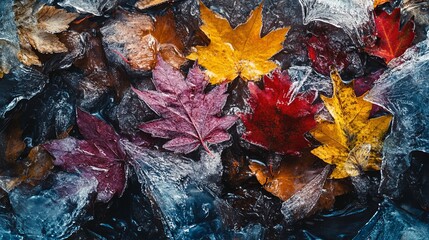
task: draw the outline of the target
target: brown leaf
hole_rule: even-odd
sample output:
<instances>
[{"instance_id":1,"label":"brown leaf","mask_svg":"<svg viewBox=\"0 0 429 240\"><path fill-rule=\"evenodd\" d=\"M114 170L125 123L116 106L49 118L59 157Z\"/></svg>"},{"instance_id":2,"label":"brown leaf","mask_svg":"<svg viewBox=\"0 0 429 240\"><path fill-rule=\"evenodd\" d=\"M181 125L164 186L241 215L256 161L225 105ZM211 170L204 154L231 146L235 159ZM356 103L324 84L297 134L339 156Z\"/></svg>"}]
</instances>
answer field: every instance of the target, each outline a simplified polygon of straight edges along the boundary
<instances>
[{"instance_id":1,"label":"brown leaf","mask_svg":"<svg viewBox=\"0 0 429 240\"><path fill-rule=\"evenodd\" d=\"M165 3L170 1L173 2L172 0L140 0L136 2L135 7L141 10L142 10L155 6Z\"/></svg>"},{"instance_id":2,"label":"brown leaf","mask_svg":"<svg viewBox=\"0 0 429 240\"><path fill-rule=\"evenodd\" d=\"M176 33L176 29L173 14L170 12L163 16L158 16L154 22L149 16L137 13L131 13L123 11L118 11L116 18L101 29L104 41L108 46L111 51L123 57L125 61L129 64L132 69L143 71L151 70L155 67L158 53L169 63L178 69L186 60L182 53L184 47L179 37Z\"/></svg>"},{"instance_id":3,"label":"brown leaf","mask_svg":"<svg viewBox=\"0 0 429 240\"><path fill-rule=\"evenodd\" d=\"M16 3L14 7L16 25L18 30L18 34L20 42L20 52L18 53L18 57L21 62L27 65L41 65L37 55L33 52L32 48L43 54L50 54L68 51L64 44L60 42L58 38L55 34L64 31L68 28L68 24L74 20L79 15L75 13L69 13L62 9L58 9L52 6L38 6L34 0L24 0Z\"/></svg>"}]
</instances>

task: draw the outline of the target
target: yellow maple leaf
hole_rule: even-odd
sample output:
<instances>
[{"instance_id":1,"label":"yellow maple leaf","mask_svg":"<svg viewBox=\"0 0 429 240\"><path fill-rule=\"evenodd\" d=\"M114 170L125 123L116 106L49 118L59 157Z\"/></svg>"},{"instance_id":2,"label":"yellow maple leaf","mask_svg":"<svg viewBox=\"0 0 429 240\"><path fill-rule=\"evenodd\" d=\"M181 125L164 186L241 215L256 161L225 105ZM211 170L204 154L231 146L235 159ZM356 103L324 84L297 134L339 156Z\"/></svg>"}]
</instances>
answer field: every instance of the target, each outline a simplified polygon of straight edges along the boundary
<instances>
[{"instance_id":1,"label":"yellow maple leaf","mask_svg":"<svg viewBox=\"0 0 429 240\"><path fill-rule=\"evenodd\" d=\"M200 13L203 23L201 29L208 37L211 41L208 46L197 46L187 58L193 60L198 60L199 64L206 68L206 73L210 78L210 83L215 84L225 81L230 81L234 79L238 76L245 80L258 80L263 75L268 73L277 67L275 63L269 60L273 55L277 53L283 48L282 44L290 27L276 29L265 36L261 38L260 34L262 26L262 4L253 11L247 21L233 29L226 19L214 13L202 3L200 3Z\"/></svg>"},{"instance_id":2,"label":"yellow maple leaf","mask_svg":"<svg viewBox=\"0 0 429 240\"><path fill-rule=\"evenodd\" d=\"M337 165L330 177L333 178L342 178L359 175L359 171L350 171L350 152L359 148L369 149L369 156L361 155L366 160L357 160L353 161L361 164L365 163L366 166L359 166L363 171L371 170L379 170L381 159L380 153L384 136L389 127L392 116L388 115L375 118L369 118L372 107L371 103L364 100L364 96L356 97L353 87L342 82L341 78L336 70L330 72L334 88L332 98L321 96L323 102L335 122L323 121L314 129L310 131L314 138L324 144L310 151L315 155L327 163Z\"/></svg>"},{"instance_id":3,"label":"yellow maple leaf","mask_svg":"<svg viewBox=\"0 0 429 240\"><path fill-rule=\"evenodd\" d=\"M375 9L376 7L385 3L390 2L390 0L374 0L373 6L374 6Z\"/></svg>"}]
</instances>

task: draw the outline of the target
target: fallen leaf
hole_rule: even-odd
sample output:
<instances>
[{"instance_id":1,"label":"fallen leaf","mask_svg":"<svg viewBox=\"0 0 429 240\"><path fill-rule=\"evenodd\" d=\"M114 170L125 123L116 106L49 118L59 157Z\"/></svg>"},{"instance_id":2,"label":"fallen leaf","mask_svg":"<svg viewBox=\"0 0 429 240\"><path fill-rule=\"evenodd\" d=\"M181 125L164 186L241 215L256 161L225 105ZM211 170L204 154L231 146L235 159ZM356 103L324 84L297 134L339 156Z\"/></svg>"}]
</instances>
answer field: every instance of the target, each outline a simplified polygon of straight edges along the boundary
<instances>
[{"instance_id":1,"label":"fallen leaf","mask_svg":"<svg viewBox=\"0 0 429 240\"><path fill-rule=\"evenodd\" d=\"M268 150L283 154L299 154L302 149L310 146L309 142L304 138L304 134L317 125L313 115L321 108L319 104L311 104L315 97L313 93L303 94L298 94L291 103L289 92L291 89L292 84L286 72L281 72L277 70L270 76L264 76L264 89L261 89L253 83L249 83L250 97L249 102L253 113L240 115L246 130L242 138L251 143L262 147Z\"/></svg>"},{"instance_id":2,"label":"fallen leaf","mask_svg":"<svg viewBox=\"0 0 429 240\"><path fill-rule=\"evenodd\" d=\"M176 27L173 14L171 11L164 15L156 17L154 22L150 16L137 13L131 13L123 11L118 11L115 19L102 28L103 40L111 51L122 56L132 69L146 71L153 69L156 64L157 57L159 54L169 63L178 69L186 60L182 52L184 48L183 44L176 32Z\"/></svg>"},{"instance_id":3,"label":"fallen leaf","mask_svg":"<svg viewBox=\"0 0 429 240\"><path fill-rule=\"evenodd\" d=\"M315 129L310 131L314 138L324 144L310 151L315 155L327 163L336 165L330 177L333 178L344 178L350 176L355 176L356 172L351 174L346 171L346 164L350 152L354 147L368 144L372 147L367 166L363 166L363 171L374 170L379 170L381 159L380 153L384 137L389 127L392 116L388 115L369 119L370 113L372 108L372 104L364 100L365 94L359 97L356 96L352 85L347 85L343 83L337 71L333 69L331 76L334 87L333 95L331 98L323 96L321 98L333 119L333 122L322 120Z\"/></svg>"},{"instance_id":4,"label":"fallen leaf","mask_svg":"<svg viewBox=\"0 0 429 240\"><path fill-rule=\"evenodd\" d=\"M275 69L277 65L269 59L283 48L282 44L289 29L289 27L277 29L261 38L262 20L262 4L252 12L247 22L232 29L228 21L220 16L214 13L202 3L200 1L200 13L203 23L201 29L208 37L211 41L208 46L197 46L190 55L186 56L192 60L198 60L199 64L206 68L206 73L210 78L211 84L217 84L226 81L232 81L238 76L245 80L259 80L260 77Z\"/></svg>"},{"instance_id":5,"label":"fallen leaf","mask_svg":"<svg viewBox=\"0 0 429 240\"><path fill-rule=\"evenodd\" d=\"M384 59L387 64L394 58L398 57L404 53L411 45L413 41L415 36L414 29L414 21L410 20L400 28L400 20L401 14L399 8L395 8L391 14L384 11L375 11L375 15L376 35L378 38L373 46L366 46L365 51L372 55L377 56Z\"/></svg>"},{"instance_id":6,"label":"fallen leaf","mask_svg":"<svg viewBox=\"0 0 429 240\"><path fill-rule=\"evenodd\" d=\"M69 13L62 9L58 9L53 6L37 5L35 0L26 0L22 1L16 2L14 7L15 17L20 44L20 52L18 53L18 57L21 62L27 65L36 65L41 66L41 62L33 49L41 53L46 54L58 53L67 51L67 49L63 43L59 41L58 37L54 34L64 31L68 28L68 24L74 20L79 15L75 13Z\"/></svg>"},{"instance_id":7,"label":"fallen leaf","mask_svg":"<svg viewBox=\"0 0 429 240\"><path fill-rule=\"evenodd\" d=\"M317 177L318 177L323 170L319 162L321 160L315 159L310 153L301 155L303 156L290 158L283 160L277 170L272 171L270 167L256 161L252 161L249 166L249 168L256 177L258 181L263 187L267 191L284 201L286 201L296 194ZM350 190L348 186L339 180L332 180L328 179L322 186L325 190L317 200L318 202L315 210L327 209L331 209L335 201L335 197L344 194Z\"/></svg>"},{"instance_id":8,"label":"fallen leaf","mask_svg":"<svg viewBox=\"0 0 429 240\"><path fill-rule=\"evenodd\" d=\"M43 145L44 148L55 158L54 165L58 166L67 171L82 173L90 178L95 177L98 181L97 192L98 190L97 200L104 202L108 201L114 196L119 196L123 193L126 183L126 176L127 168L125 164L125 154L122 149L119 142L120 138L116 133L112 127L103 121L81 110L77 110L77 123L80 132L86 140L81 140L71 137L58 140L54 140Z\"/></svg>"},{"instance_id":9,"label":"fallen leaf","mask_svg":"<svg viewBox=\"0 0 429 240\"><path fill-rule=\"evenodd\" d=\"M195 150L198 146L202 145L206 151L210 152L206 144L214 144L223 142L229 140L230 136L226 130L230 128L238 118L234 116L228 116L218 117L222 110L227 98L226 92L227 88L225 83L213 89L207 93L203 93L207 83L204 74L196 64L189 72L186 81L180 71L174 68L166 62L159 56L157 65L153 71L153 82L157 91L149 90L142 91L133 89L139 97L142 100L155 112L163 118L144 123L139 128L155 137L172 139L162 146L169 150L182 153L189 153Z\"/></svg>"}]
</instances>

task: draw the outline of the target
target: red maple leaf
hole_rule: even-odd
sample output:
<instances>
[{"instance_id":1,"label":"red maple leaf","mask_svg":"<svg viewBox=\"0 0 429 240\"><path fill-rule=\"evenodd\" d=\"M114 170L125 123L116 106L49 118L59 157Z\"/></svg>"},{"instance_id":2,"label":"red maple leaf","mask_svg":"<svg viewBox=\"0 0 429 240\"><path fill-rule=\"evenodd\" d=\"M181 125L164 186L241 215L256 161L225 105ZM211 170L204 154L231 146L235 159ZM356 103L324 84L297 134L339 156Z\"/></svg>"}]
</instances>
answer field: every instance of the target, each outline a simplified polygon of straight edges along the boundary
<instances>
[{"instance_id":1,"label":"red maple leaf","mask_svg":"<svg viewBox=\"0 0 429 240\"><path fill-rule=\"evenodd\" d=\"M69 172L77 172L89 177L94 177L98 180L97 193L98 191L97 200L104 202L108 201L115 195L119 196L123 193L126 182L126 175L125 154L120 145L120 138L110 125L90 114L77 109L77 124L81 133L85 140L80 140L72 137L68 137L64 139L54 140L43 145L43 146L55 159L54 164Z\"/></svg>"},{"instance_id":2,"label":"red maple leaf","mask_svg":"<svg viewBox=\"0 0 429 240\"><path fill-rule=\"evenodd\" d=\"M228 116L218 117L221 113L222 109L226 102L227 96L226 92L227 88L227 84L222 84L214 88L208 93L204 92L207 82L204 74L196 64L189 72L186 80L179 70L174 68L159 57L157 64L153 72L153 82L157 91L147 90L142 91L133 89L141 100L142 100L156 113L163 118L141 124L140 129L155 137L172 139L162 146L168 150L181 153L189 153L195 150L198 146L202 145L206 151L210 152L206 143L213 144L220 143L229 140L230 136L226 130L230 128L237 120L237 116Z\"/></svg>"},{"instance_id":3,"label":"red maple leaf","mask_svg":"<svg viewBox=\"0 0 429 240\"><path fill-rule=\"evenodd\" d=\"M384 59L387 64L394 58L398 57L404 53L411 45L415 36L414 29L414 21L412 20L408 21L400 30L400 9L396 7L391 14L383 11L375 11L375 15L376 35L378 38L374 45L366 47L365 49L369 54L380 57Z\"/></svg>"},{"instance_id":4,"label":"red maple leaf","mask_svg":"<svg viewBox=\"0 0 429 240\"><path fill-rule=\"evenodd\" d=\"M253 82L249 82L250 96L249 103L253 111L251 114L244 114L240 116L244 124L246 131L242 138L251 143L262 147L268 150L284 154L299 154L301 150L309 146L309 144L303 135L317 125L313 115L320 109L320 105L314 105L311 103L314 98L314 93L298 94L290 104L288 94L292 84L287 73L276 70L271 77L263 76L264 88L263 90L256 86Z\"/></svg>"}]
</instances>

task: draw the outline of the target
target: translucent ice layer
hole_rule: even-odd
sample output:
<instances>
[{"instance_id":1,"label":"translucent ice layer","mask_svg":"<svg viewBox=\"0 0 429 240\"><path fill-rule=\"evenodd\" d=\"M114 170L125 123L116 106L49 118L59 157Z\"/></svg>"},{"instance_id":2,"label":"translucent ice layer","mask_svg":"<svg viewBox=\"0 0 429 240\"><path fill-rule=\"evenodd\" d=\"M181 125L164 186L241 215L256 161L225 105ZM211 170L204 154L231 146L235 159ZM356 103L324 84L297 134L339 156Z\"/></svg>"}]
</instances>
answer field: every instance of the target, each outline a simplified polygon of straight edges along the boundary
<instances>
[{"instance_id":1,"label":"translucent ice layer","mask_svg":"<svg viewBox=\"0 0 429 240\"><path fill-rule=\"evenodd\" d=\"M6 75L3 79L0 80L0 117L4 117L5 113L13 109L17 105L19 101L23 100L27 100L33 97L42 91L45 85L48 80L46 76L34 69L23 65L19 65L11 70L10 74ZM1 49L0 50L3 53Z\"/></svg>"},{"instance_id":2,"label":"translucent ice layer","mask_svg":"<svg viewBox=\"0 0 429 240\"><path fill-rule=\"evenodd\" d=\"M216 153L209 154L203 153L200 161L196 162L190 159L174 154L150 150L138 147L126 141L122 141L123 145L127 153L131 158L131 162L142 185L142 191L147 194L152 201L152 205L160 217L164 227L164 231L167 237L174 239L229 239L235 237L238 239L257 239L262 233L263 229L259 226L249 226L237 232L228 229L223 220L222 216L230 214L227 209L224 202L216 196L218 191L216 184L220 179L222 168L220 154Z\"/></svg>"},{"instance_id":3,"label":"translucent ice layer","mask_svg":"<svg viewBox=\"0 0 429 240\"><path fill-rule=\"evenodd\" d=\"M63 7L70 7L81 13L87 13L92 14L97 16L101 16L106 12L112 9L118 5L119 1L120 0L62 0L58 2L58 6L59 5Z\"/></svg>"},{"instance_id":4,"label":"translucent ice layer","mask_svg":"<svg viewBox=\"0 0 429 240\"><path fill-rule=\"evenodd\" d=\"M371 20L372 16L370 12L373 8L373 0L300 0L301 6L302 6L303 20L304 24L308 24L313 21L321 21L343 29L351 38L356 44L362 44L364 33L371 29Z\"/></svg>"},{"instance_id":5,"label":"translucent ice layer","mask_svg":"<svg viewBox=\"0 0 429 240\"><path fill-rule=\"evenodd\" d=\"M367 224L360 230L358 235L353 240L376 239L429 239L429 223L418 220L418 218L395 206L392 202L386 200L381 203L379 209Z\"/></svg>"},{"instance_id":6,"label":"translucent ice layer","mask_svg":"<svg viewBox=\"0 0 429 240\"><path fill-rule=\"evenodd\" d=\"M14 2L13 0L3 0L0 5L0 54L0 74L3 72L8 73L9 69L10 69L18 63L17 54L19 50L19 45L17 33L17 28L16 28L14 11L12 10Z\"/></svg>"},{"instance_id":7,"label":"translucent ice layer","mask_svg":"<svg viewBox=\"0 0 429 240\"><path fill-rule=\"evenodd\" d=\"M293 101L298 93L313 91L317 92L315 98L321 92L328 96L332 96L332 82L329 78L314 71L311 67L307 66L293 66L288 69L288 73L290 78L293 83L288 94L290 98L289 102Z\"/></svg>"},{"instance_id":8,"label":"translucent ice layer","mask_svg":"<svg viewBox=\"0 0 429 240\"><path fill-rule=\"evenodd\" d=\"M78 229L81 222L85 217L86 213L85 209L92 198L92 193L96 192L97 181L94 179L89 179L76 175L64 173L59 173L53 176L52 186L44 187L40 185L33 188L30 186L22 185L10 192L9 196L12 207L15 214L17 227L20 233L26 236L30 239L65 239Z\"/></svg>"},{"instance_id":9,"label":"translucent ice layer","mask_svg":"<svg viewBox=\"0 0 429 240\"><path fill-rule=\"evenodd\" d=\"M405 186L405 176L410 164L410 158L409 154L413 151L429 152L429 109L427 104L429 103L429 86L428 82L429 68L429 40L425 40L414 47L406 51L401 57L394 60L388 65L389 69L383 73L365 98L367 100L383 107L390 111L394 116L391 133L387 137L384 143L383 150L383 158L381 171L382 177L379 191L384 194L392 198L396 198L400 197Z\"/></svg>"}]
</instances>

